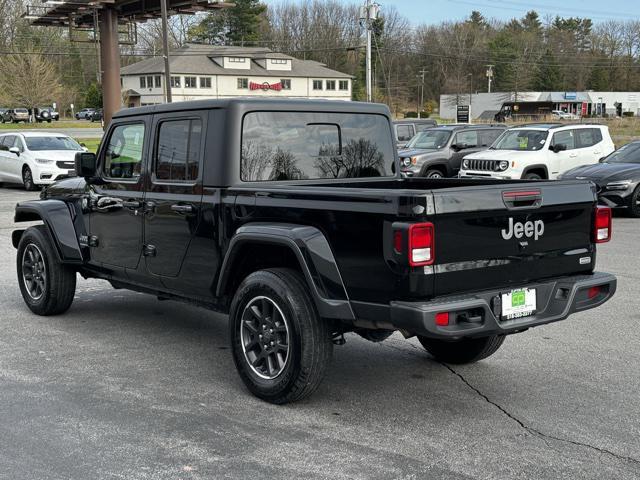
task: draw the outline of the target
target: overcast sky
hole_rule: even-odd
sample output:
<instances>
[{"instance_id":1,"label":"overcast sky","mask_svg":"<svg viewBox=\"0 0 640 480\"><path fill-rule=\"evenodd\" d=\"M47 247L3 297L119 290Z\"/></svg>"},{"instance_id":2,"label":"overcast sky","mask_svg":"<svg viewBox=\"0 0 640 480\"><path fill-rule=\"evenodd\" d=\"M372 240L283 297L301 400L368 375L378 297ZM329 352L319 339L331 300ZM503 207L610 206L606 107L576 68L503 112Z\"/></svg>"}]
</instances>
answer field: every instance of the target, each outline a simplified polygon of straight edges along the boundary
<instances>
[{"instance_id":1,"label":"overcast sky","mask_svg":"<svg viewBox=\"0 0 640 480\"><path fill-rule=\"evenodd\" d=\"M487 17L491 17L505 20L515 17L521 17L529 10L534 9L540 13L542 17L549 15L573 16L588 17L597 22L613 19L619 20L630 19L636 20L640 18L640 0L542 0L538 1L532 0L378 0L379 4L383 6L393 5L414 23L437 23L448 20L457 20L467 18L472 10L478 10ZM345 4L358 3L365 3L363 1L338 0ZM262 0L270 4L277 3L281 0ZM303 0L287 0L296 2Z\"/></svg>"}]
</instances>

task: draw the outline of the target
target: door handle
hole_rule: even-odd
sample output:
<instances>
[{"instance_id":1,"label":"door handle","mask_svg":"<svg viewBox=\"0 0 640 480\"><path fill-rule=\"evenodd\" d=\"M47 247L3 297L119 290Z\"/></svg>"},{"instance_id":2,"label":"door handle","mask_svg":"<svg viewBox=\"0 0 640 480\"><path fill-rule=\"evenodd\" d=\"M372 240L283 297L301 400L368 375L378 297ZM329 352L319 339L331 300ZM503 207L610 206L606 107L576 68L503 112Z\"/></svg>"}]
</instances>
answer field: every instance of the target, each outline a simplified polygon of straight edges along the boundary
<instances>
[{"instance_id":1,"label":"door handle","mask_svg":"<svg viewBox=\"0 0 640 480\"><path fill-rule=\"evenodd\" d=\"M193 213L195 209L193 205L189 204L173 204L175 205L171 205L171 210L178 213Z\"/></svg>"},{"instance_id":2,"label":"door handle","mask_svg":"<svg viewBox=\"0 0 640 480\"><path fill-rule=\"evenodd\" d=\"M572 158L576 158L577 156L577 154L570 154L569 157Z\"/></svg>"},{"instance_id":3,"label":"door handle","mask_svg":"<svg viewBox=\"0 0 640 480\"><path fill-rule=\"evenodd\" d=\"M142 205L140 201L131 200L127 200L122 202L122 206L126 208L135 209L140 208Z\"/></svg>"}]
</instances>

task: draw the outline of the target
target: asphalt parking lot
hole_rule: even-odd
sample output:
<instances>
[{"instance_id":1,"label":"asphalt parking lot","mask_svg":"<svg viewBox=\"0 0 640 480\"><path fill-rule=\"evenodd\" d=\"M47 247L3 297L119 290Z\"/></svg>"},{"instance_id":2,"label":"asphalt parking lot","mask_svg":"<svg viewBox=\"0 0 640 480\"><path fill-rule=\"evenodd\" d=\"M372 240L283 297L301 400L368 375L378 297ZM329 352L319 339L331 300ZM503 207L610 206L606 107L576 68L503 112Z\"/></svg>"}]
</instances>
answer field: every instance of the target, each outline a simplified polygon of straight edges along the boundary
<instances>
[{"instance_id":1,"label":"asphalt parking lot","mask_svg":"<svg viewBox=\"0 0 640 480\"><path fill-rule=\"evenodd\" d=\"M38 196L15 188L0 188L0 479L173 479L270 478L313 479L369 478L436 479L471 478L502 479L631 479L640 477L640 241L640 219L614 218L614 240L599 249L598 269L614 273L620 278L616 298L601 308L510 337L496 355L475 365L452 368L432 360L415 340L407 341L397 334L377 345L348 334L346 346L336 347L329 375L315 395L302 403L278 407L261 402L248 393L237 376L227 344L226 319L204 310L112 288L105 282L79 280L76 300L67 315L47 318L33 315L22 302L15 278L15 252L10 242L14 203Z\"/></svg>"}]
</instances>

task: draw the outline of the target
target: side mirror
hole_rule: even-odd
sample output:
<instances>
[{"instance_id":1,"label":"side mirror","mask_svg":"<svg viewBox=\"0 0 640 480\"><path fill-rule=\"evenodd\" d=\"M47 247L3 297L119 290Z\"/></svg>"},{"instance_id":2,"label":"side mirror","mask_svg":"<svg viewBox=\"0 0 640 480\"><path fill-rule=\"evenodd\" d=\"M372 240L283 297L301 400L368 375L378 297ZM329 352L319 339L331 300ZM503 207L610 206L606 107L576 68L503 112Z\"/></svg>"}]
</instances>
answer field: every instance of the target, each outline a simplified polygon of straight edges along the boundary
<instances>
[{"instance_id":1,"label":"side mirror","mask_svg":"<svg viewBox=\"0 0 640 480\"><path fill-rule=\"evenodd\" d=\"M20 156L20 149L17 147L11 147L7 150L11 153L14 153L15 155Z\"/></svg>"},{"instance_id":2,"label":"side mirror","mask_svg":"<svg viewBox=\"0 0 640 480\"><path fill-rule=\"evenodd\" d=\"M85 147L86 147L86 144L84 143L80 143L80 146Z\"/></svg>"},{"instance_id":3,"label":"side mirror","mask_svg":"<svg viewBox=\"0 0 640 480\"><path fill-rule=\"evenodd\" d=\"M75 167L76 175L82 177L91 177L95 176L96 172L97 157L94 153L88 152L79 152L75 154Z\"/></svg>"},{"instance_id":4,"label":"side mirror","mask_svg":"<svg viewBox=\"0 0 640 480\"><path fill-rule=\"evenodd\" d=\"M555 153L560 153L558 152L563 151L567 150L567 146L564 144L556 144L550 147L550 149Z\"/></svg>"}]
</instances>

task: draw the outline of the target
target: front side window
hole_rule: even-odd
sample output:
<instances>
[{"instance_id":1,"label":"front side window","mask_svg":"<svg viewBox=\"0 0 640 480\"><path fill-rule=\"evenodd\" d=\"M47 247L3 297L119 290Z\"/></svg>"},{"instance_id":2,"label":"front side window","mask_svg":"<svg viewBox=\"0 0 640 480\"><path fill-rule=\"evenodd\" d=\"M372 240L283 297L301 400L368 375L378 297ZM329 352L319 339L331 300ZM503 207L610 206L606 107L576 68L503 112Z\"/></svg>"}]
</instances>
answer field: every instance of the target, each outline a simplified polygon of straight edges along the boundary
<instances>
[{"instance_id":1,"label":"front side window","mask_svg":"<svg viewBox=\"0 0 640 480\"><path fill-rule=\"evenodd\" d=\"M349 82L346 80L340 80L339 83L339 90L346 91L349 89Z\"/></svg>"},{"instance_id":2,"label":"front side window","mask_svg":"<svg viewBox=\"0 0 640 480\"><path fill-rule=\"evenodd\" d=\"M551 146L564 145L566 150L576 149L575 134L575 130L565 130L554 133Z\"/></svg>"},{"instance_id":3,"label":"front side window","mask_svg":"<svg viewBox=\"0 0 640 480\"><path fill-rule=\"evenodd\" d=\"M313 90L322 90L323 88L323 84L322 80L313 80Z\"/></svg>"},{"instance_id":4,"label":"front side window","mask_svg":"<svg viewBox=\"0 0 640 480\"><path fill-rule=\"evenodd\" d=\"M197 179L200 160L200 150L202 134L202 124L200 119L183 119L179 120L165 121L160 124L156 149L155 174L156 179L168 181L192 181Z\"/></svg>"},{"instance_id":5,"label":"front side window","mask_svg":"<svg viewBox=\"0 0 640 480\"><path fill-rule=\"evenodd\" d=\"M517 130L507 130L500 136L491 148L499 150L530 151L534 151L541 150L544 146L548 136L548 132L543 130L537 130L519 129Z\"/></svg>"},{"instance_id":6,"label":"front side window","mask_svg":"<svg viewBox=\"0 0 640 480\"><path fill-rule=\"evenodd\" d=\"M634 142L625 145L621 147L617 150L612 153L605 158L604 163L631 163L640 164L640 142Z\"/></svg>"},{"instance_id":7,"label":"front side window","mask_svg":"<svg viewBox=\"0 0 640 480\"><path fill-rule=\"evenodd\" d=\"M180 78L179 76L172 76L171 79L171 87L174 88L179 88L181 87L181 83Z\"/></svg>"},{"instance_id":8,"label":"front side window","mask_svg":"<svg viewBox=\"0 0 640 480\"><path fill-rule=\"evenodd\" d=\"M409 141L414 135L414 129L412 125L398 125L396 128L398 141Z\"/></svg>"},{"instance_id":9,"label":"front side window","mask_svg":"<svg viewBox=\"0 0 640 480\"><path fill-rule=\"evenodd\" d=\"M145 130L144 124L139 123L137 124L129 124L116 126L113 130L110 137L105 151L103 171L107 177L115 179L134 179L139 177L142 169L142 158Z\"/></svg>"},{"instance_id":10,"label":"front side window","mask_svg":"<svg viewBox=\"0 0 640 480\"><path fill-rule=\"evenodd\" d=\"M196 77L185 76L185 88L196 88L197 86L197 81Z\"/></svg>"},{"instance_id":11,"label":"front side window","mask_svg":"<svg viewBox=\"0 0 640 480\"><path fill-rule=\"evenodd\" d=\"M248 87L248 78L238 78L237 81L237 88L240 89L247 89Z\"/></svg>"},{"instance_id":12,"label":"front side window","mask_svg":"<svg viewBox=\"0 0 640 480\"><path fill-rule=\"evenodd\" d=\"M291 79L282 79L280 80L283 91L284 90L291 90Z\"/></svg>"},{"instance_id":13,"label":"front side window","mask_svg":"<svg viewBox=\"0 0 640 480\"><path fill-rule=\"evenodd\" d=\"M394 159L394 146L390 140L388 119L384 116L363 114L256 112L246 114L243 124L241 167L241 177L243 181L273 181L354 178L391 176Z\"/></svg>"},{"instance_id":14,"label":"front side window","mask_svg":"<svg viewBox=\"0 0 640 480\"><path fill-rule=\"evenodd\" d=\"M335 80L327 80L326 83L326 90L335 90L336 88L336 84Z\"/></svg>"}]
</instances>

